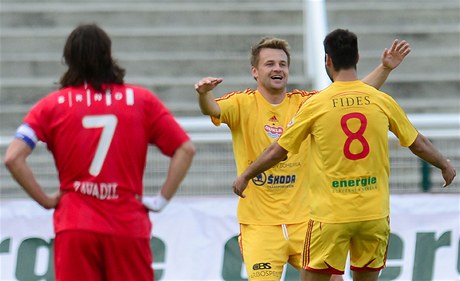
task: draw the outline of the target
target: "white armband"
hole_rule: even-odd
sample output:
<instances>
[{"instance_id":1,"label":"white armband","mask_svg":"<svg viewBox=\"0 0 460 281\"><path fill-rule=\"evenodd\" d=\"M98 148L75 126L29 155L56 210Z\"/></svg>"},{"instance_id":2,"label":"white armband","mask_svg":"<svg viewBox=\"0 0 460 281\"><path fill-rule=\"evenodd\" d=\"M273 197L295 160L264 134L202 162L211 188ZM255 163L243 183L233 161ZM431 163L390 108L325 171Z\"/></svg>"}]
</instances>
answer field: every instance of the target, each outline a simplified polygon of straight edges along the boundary
<instances>
[{"instance_id":1,"label":"white armband","mask_svg":"<svg viewBox=\"0 0 460 281\"><path fill-rule=\"evenodd\" d=\"M24 123L19 126L16 132L15 137L15 138L23 140L31 149L34 149L38 140L36 135L33 129L28 125Z\"/></svg>"}]
</instances>

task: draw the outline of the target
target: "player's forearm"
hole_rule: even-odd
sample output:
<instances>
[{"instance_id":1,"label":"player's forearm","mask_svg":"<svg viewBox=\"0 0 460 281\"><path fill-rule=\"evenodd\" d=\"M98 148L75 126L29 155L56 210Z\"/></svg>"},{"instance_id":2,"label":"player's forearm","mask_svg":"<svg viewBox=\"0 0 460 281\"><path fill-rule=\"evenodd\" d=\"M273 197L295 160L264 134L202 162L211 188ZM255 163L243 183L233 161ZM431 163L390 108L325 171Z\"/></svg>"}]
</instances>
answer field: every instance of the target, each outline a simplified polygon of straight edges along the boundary
<instances>
[{"instance_id":1,"label":"player's forearm","mask_svg":"<svg viewBox=\"0 0 460 281\"><path fill-rule=\"evenodd\" d=\"M216 101L215 100L214 94L210 91L203 93L198 93L198 101L200 109L203 114L219 118L221 113L220 108Z\"/></svg>"},{"instance_id":2,"label":"player's forearm","mask_svg":"<svg viewBox=\"0 0 460 281\"><path fill-rule=\"evenodd\" d=\"M443 188L451 184L456 176L456 171L454 167L451 162L440 153L429 140L429 139L424 136L419 134L413 144L409 147L412 152L419 157L424 160L436 167L440 169L443 177L445 181Z\"/></svg>"},{"instance_id":3,"label":"player's forearm","mask_svg":"<svg viewBox=\"0 0 460 281\"><path fill-rule=\"evenodd\" d=\"M430 140L423 135L419 134L413 144L409 147L412 152L417 156L425 161L438 168L442 170L448 167L447 159L438 151L430 141Z\"/></svg>"},{"instance_id":4,"label":"player's forearm","mask_svg":"<svg viewBox=\"0 0 460 281\"><path fill-rule=\"evenodd\" d=\"M48 203L48 197L43 190L36 180L29 166L26 164L24 159L16 159L9 161L5 162L6 166L13 177L29 196L35 200L39 204L45 208L49 208Z\"/></svg>"},{"instance_id":5,"label":"player's forearm","mask_svg":"<svg viewBox=\"0 0 460 281\"><path fill-rule=\"evenodd\" d=\"M274 166L281 161L285 159L287 155L287 151L282 148L277 142L274 142L263 151L257 158L241 175L245 179L249 181L251 179Z\"/></svg>"},{"instance_id":6,"label":"player's forearm","mask_svg":"<svg viewBox=\"0 0 460 281\"><path fill-rule=\"evenodd\" d=\"M46 196L39 185L36 181L30 168L28 165L26 160L32 151L32 149L23 141L18 139L14 139L8 147L5 154L4 160L4 164L18 184L36 201L42 206L46 197Z\"/></svg>"},{"instance_id":7,"label":"player's forearm","mask_svg":"<svg viewBox=\"0 0 460 281\"><path fill-rule=\"evenodd\" d=\"M161 195L168 200L172 198L178 189L181 183L185 177L192 163L195 153L195 148L191 141L187 141L178 149L176 151L171 159L166 180L165 181L161 190Z\"/></svg>"},{"instance_id":8,"label":"player's forearm","mask_svg":"<svg viewBox=\"0 0 460 281\"><path fill-rule=\"evenodd\" d=\"M379 64L379 66L378 66L364 78L361 80L365 83L377 89L381 89L379 88L384 84L392 70L392 69L389 68L382 65L384 64Z\"/></svg>"},{"instance_id":9,"label":"player's forearm","mask_svg":"<svg viewBox=\"0 0 460 281\"><path fill-rule=\"evenodd\" d=\"M12 176L31 198L32 198L43 207L47 209L54 208L58 201L58 196L51 197L47 195L37 181L30 167L26 161L32 150L27 143L19 139L14 139L8 147L5 154L4 163Z\"/></svg>"}]
</instances>

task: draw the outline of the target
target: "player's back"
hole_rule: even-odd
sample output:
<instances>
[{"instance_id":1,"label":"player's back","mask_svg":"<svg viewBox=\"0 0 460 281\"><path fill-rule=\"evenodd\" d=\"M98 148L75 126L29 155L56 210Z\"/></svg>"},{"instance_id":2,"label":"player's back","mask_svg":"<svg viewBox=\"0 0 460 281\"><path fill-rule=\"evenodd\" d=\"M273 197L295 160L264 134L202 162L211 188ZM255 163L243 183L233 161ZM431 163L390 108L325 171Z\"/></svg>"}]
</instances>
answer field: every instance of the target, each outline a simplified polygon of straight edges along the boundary
<instances>
[{"instance_id":1,"label":"player's back","mask_svg":"<svg viewBox=\"0 0 460 281\"><path fill-rule=\"evenodd\" d=\"M56 232L72 229L88 230L125 236L148 237L152 228L145 209L139 199L142 194L142 181L148 143L156 144L164 154L171 156L176 148L186 137L185 132L177 138L170 135L181 130L172 116L158 99L149 91L140 87L125 84L105 86L103 91L96 91L85 86L65 88L50 94L35 105L24 120L34 131L38 139L45 142L52 153L59 173L62 195L60 203L55 212L55 228Z\"/></svg>"},{"instance_id":2,"label":"player's back","mask_svg":"<svg viewBox=\"0 0 460 281\"><path fill-rule=\"evenodd\" d=\"M321 154L325 171L332 176L336 177L353 176L364 176L381 171L383 166L388 177L389 172L388 151L388 141L389 119L386 111L382 109L387 107L385 99L381 99L385 94L374 89L359 81L353 82L336 82L319 95L322 102L318 104L322 113L316 120L312 131L314 135L314 142Z\"/></svg>"},{"instance_id":3,"label":"player's back","mask_svg":"<svg viewBox=\"0 0 460 281\"><path fill-rule=\"evenodd\" d=\"M389 173L388 134L389 130L395 133L400 140L402 144L409 145L415 138L417 133L405 115L403 111L390 96L371 87L360 81L335 82L317 95L307 100L295 117L292 125L279 140L279 144L289 151L295 152L299 151L298 140L304 139L306 135L311 135L311 146L309 155L310 168L305 170L310 198L316 199L311 202L312 218L326 222L345 222L383 218L389 214Z\"/></svg>"},{"instance_id":4,"label":"player's back","mask_svg":"<svg viewBox=\"0 0 460 281\"><path fill-rule=\"evenodd\" d=\"M26 122L33 126L39 138L46 142L55 159L61 183L62 189L73 189L76 182L93 182L101 184L117 184L118 188L137 189L141 188L142 179L148 143L152 133L151 126L161 115L162 106L156 107L155 101L151 93L144 89L133 85L112 85L101 91L96 91L91 88L79 87L65 88L55 92L44 98L26 118Z\"/></svg>"}]
</instances>

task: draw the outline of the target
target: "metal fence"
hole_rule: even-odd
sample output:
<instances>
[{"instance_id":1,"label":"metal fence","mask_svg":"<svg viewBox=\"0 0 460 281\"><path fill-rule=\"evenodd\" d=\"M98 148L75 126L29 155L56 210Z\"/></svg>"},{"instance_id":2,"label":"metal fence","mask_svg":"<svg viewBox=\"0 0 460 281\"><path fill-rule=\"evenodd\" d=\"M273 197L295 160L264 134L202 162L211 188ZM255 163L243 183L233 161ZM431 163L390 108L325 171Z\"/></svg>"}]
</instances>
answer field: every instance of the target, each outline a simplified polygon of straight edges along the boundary
<instances>
[{"instance_id":1,"label":"metal fence","mask_svg":"<svg viewBox=\"0 0 460 281\"><path fill-rule=\"evenodd\" d=\"M226 126L214 127L208 117L189 117L178 119L181 124L189 133L197 148L197 153L190 171L178 192L178 196L192 196L233 195L231 186L236 174L231 142L231 136ZM391 193L400 193L435 192L454 193L460 193L460 184L458 178L450 188L441 188L443 181L442 177L438 169L428 165L411 153L409 149L401 147L398 140L390 134L389 139L390 161L391 165L390 186ZM460 151L458 147L460 140L460 114L451 114L437 115L424 114L409 116L412 121L423 134L429 137L434 144L453 162L459 172L460 170ZM29 158L29 162L40 184L49 192L57 190L58 184L57 176L52 157L44 145L39 145ZM167 173L169 158L164 157L156 148L151 147L149 151L144 179L146 194L155 194L160 188ZM11 178L3 165L0 169L0 194L1 198L22 197L26 195L21 189ZM2 156L8 142L8 138L1 138L0 144Z\"/></svg>"}]
</instances>

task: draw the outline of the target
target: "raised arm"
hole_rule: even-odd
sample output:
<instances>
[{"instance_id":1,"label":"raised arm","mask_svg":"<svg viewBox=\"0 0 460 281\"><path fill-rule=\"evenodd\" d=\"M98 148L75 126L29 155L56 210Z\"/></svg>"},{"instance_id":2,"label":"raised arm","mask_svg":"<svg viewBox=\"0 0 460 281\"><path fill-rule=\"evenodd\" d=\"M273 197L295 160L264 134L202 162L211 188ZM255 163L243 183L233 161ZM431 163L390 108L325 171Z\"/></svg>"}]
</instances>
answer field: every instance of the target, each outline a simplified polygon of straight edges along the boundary
<instances>
[{"instance_id":1,"label":"raised arm","mask_svg":"<svg viewBox=\"0 0 460 281\"><path fill-rule=\"evenodd\" d=\"M195 89L198 94L198 100L201 111L203 114L218 118L219 118L221 113L220 108L215 100L215 96L211 91L224 80L221 78L209 77L205 77L198 81L195 85Z\"/></svg>"},{"instance_id":2,"label":"raised arm","mask_svg":"<svg viewBox=\"0 0 460 281\"><path fill-rule=\"evenodd\" d=\"M415 141L409 148L412 152L420 158L426 161L432 165L440 169L443 177L445 181L443 187L450 185L454 179L456 175L456 171L451 162L442 155L430 141L430 140L423 135L419 133Z\"/></svg>"},{"instance_id":3,"label":"raised arm","mask_svg":"<svg viewBox=\"0 0 460 281\"><path fill-rule=\"evenodd\" d=\"M410 45L404 40L400 42L396 39L393 43L390 49L385 48L384 52L382 54L381 59L381 63L370 73L366 77L362 79L362 81L378 89L384 84L388 77L391 71L397 67L411 51Z\"/></svg>"}]
</instances>

